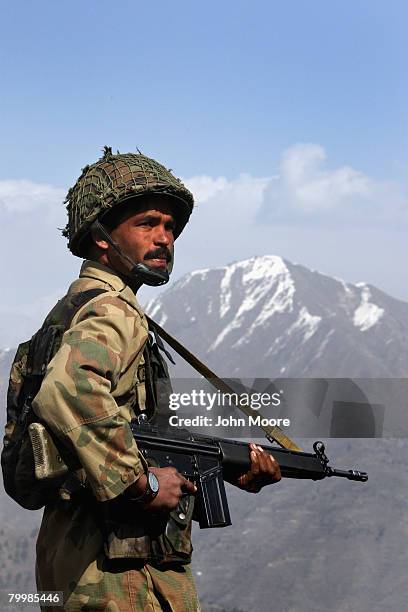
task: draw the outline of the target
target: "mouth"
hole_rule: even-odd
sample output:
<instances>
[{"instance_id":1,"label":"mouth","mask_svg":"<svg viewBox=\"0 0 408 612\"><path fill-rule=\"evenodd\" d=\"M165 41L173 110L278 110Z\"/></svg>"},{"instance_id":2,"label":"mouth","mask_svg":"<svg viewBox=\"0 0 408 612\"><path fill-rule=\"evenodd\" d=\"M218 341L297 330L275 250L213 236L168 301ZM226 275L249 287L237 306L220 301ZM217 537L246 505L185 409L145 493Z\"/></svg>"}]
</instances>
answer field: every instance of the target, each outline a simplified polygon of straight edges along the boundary
<instances>
[{"instance_id":1,"label":"mouth","mask_svg":"<svg viewBox=\"0 0 408 612\"><path fill-rule=\"evenodd\" d=\"M148 264L150 267L161 268L166 269L168 264L167 259L166 257L162 257L158 258L152 258L148 260Z\"/></svg>"}]
</instances>

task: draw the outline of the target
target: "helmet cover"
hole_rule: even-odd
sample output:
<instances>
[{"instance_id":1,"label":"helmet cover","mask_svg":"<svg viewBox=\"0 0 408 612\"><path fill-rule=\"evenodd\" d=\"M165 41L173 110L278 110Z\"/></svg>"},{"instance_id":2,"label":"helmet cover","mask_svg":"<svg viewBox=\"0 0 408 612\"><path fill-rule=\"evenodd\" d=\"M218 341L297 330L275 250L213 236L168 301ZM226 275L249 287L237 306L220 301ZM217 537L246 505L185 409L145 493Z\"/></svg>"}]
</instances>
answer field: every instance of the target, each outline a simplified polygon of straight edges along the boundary
<instances>
[{"instance_id":1,"label":"helmet cover","mask_svg":"<svg viewBox=\"0 0 408 612\"><path fill-rule=\"evenodd\" d=\"M103 216L115 207L136 197L151 194L159 194L169 196L174 199L174 205L176 224L173 237L178 237L188 221L194 205L194 199L192 194L172 172L156 161L140 153L112 154L111 147L105 147L103 157L93 164L85 167L75 185L69 190L65 201L68 213L68 222L62 234L68 238L68 247L73 254L81 257L86 256L84 248L84 238L88 236L92 224L97 218L102 222Z\"/></svg>"}]
</instances>

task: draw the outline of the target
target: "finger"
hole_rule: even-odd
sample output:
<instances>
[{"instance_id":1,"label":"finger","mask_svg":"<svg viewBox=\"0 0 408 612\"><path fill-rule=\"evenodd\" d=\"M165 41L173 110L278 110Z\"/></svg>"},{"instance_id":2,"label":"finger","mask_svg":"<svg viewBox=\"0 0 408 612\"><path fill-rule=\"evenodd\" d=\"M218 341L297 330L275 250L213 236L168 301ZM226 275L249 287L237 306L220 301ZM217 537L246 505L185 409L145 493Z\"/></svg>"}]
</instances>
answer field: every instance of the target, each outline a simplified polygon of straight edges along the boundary
<instances>
[{"instance_id":1,"label":"finger","mask_svg":"<svg viewBox=\"0 0 408 612\"><path fill-rule=\"evenodd\" d=\"M182 488L183 490L191 493L195 493L197 492L197 488L195 484L187 479L183 478Z\"/></svg>"},{"instance_id":2,"label":"finger","mask_svg":"<svg viewBox=\"0 0 408 612\"><path fill-rule=\"evenodd\" d=\"M187 481L183 474L182 474L176 470L175 475L179 481L180 485L180 487L183 487Z\"/></svg>"},{"instance_id":3,"label":"finger","mask_svg":"<svg viewBox=\"0 0 408 612\"><path fill-rule=\"evenodd\" d=\"M281 480L282 477L279 463L275 460L274 462L275 472L275 479L277 482Z\"/></svg>"},{"instance_id":4,"label":"finger","mask_svg":"<svg viewBox=\"0 0 408 612\"><path fill-rule=\"evenodd\" d=\"M259 452L254 450L251 450L250 455L251 462L250 469L251 474L256 475L258 475L260 470L259 457Z\"/></svg>"},{"instance_id":5,"label":"finger","mask_svg":"<svg viewBox=\"0 0 408 612\"><path fill-rule=\"evenodd\" d=\"M260 474L267 473L269 473L269 467L270 465L269 460L269 456L264 450L261 446L257 446L258 459L260 471Z\"/></svg>"},{"instance_id":6,"label":"finger","mask_svg":"<svg viewBox=\"0 0 408 612\"><path fill-rule=\"evenodd\" d=\"M261 447L258 447L258 457L260 469L260 473L269 473L270 467L269 455L266 453L264 451Z\"/></svg>"},{"instance_id":7,"label":"finger","mask_svg":"<svg viewBox=\"0 0 408 612\"><path fill-rule=\"evenodd\" d=\"M269 455L271 462L272 467L271 468L272 471L270 472L276 482L280 480L281 480L281 475L279 463L276 461L272 455Z\"/></svg>"},{"instance_id":8,"label":"finger","mask_svg":"<svg viewBox=\"0 0 408 612\"><path fill-rule=\"evenodd\" d=\"M267 474L272 475L275 473L277 465L272 456L266 453L265 452L263 456L264 462L264 472Z\"/></svg>"},{"instance_id":9,"label":"finger","mask_svg":"<svg viewBox=\"0 0 408 612\"><path fill-rule=\"evenodd\" d=\"M279 480L280 478L280 468L279 464L276 460L271 454L270 456L273 468L275 474L279 474Z\"/></svg>"},{"instance_id":10,"label":"finger","mask_svg":"<svg viewBox=\"0 0 408 612\"><path fill-rule=\"evenodd\" d=\"M247 485L248 479L248 478L247 474L243 474L238 478L238 482L239 486L243 487Z\"/></svg>"}]
</instances>

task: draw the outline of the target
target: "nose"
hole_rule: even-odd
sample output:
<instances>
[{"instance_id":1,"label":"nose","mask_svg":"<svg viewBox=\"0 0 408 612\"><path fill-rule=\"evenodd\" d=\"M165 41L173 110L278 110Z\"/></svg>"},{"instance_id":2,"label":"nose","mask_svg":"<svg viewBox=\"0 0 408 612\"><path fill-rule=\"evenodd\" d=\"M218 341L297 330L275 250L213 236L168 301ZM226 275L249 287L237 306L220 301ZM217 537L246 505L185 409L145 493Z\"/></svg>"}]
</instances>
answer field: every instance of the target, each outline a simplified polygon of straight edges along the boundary
<instances>
[{"instance_id":1,"label":"nose","mask_svg":"<svg viewBox=\"0 0 408 612\"><path fill-rule=\"evenodd\" d=\"M168 229L164 224L160 224L156 226L154 236L154 243L159 246L164 246L168 247L172 244L174 240L173 235L173 231Z\"/></svg>"}]
</instances>

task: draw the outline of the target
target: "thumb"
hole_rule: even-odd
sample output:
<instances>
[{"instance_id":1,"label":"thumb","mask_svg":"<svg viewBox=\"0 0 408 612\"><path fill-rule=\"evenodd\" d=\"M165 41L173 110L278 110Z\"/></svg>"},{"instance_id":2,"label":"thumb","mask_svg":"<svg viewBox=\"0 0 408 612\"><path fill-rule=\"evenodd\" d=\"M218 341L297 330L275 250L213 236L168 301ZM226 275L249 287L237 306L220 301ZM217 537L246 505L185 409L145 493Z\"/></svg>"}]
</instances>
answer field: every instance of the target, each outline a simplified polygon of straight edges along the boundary
<instances>
[{"instance_id":1,"label":"thumb","mask_svg":"<svg viewBox=\"0 0 408 612\"><path fill-rule=\"evenodd\" d=\"M195 484L187 479L184 479L182 486L183 489L190 493L195 493L197 492L197 488Z\"/></svg>"}]
</instances>

